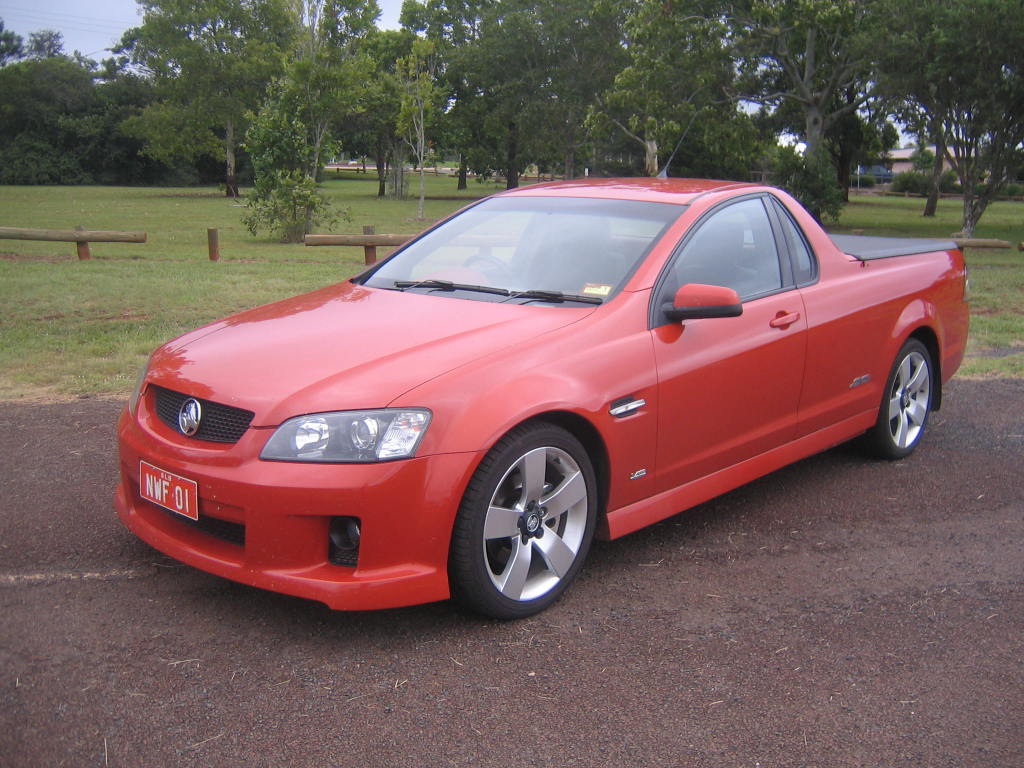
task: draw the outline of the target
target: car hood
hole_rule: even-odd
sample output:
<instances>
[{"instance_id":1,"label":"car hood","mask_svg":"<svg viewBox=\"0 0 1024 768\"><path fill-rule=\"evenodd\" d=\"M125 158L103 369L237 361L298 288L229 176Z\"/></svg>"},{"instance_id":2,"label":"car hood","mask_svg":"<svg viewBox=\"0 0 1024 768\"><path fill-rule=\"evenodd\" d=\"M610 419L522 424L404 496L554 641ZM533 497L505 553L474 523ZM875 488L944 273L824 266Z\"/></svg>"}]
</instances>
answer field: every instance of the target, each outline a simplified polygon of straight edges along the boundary
<instances>
[{"instance_id":1,"label":"car hood","mask_svg":"<svg viewBox=\"0 0 1024 768\"><path fill-rule=\"evenodd\" d=\"M476 359L571 324L592 312L594 308L524 306L367 288L348 282L238 314L193 331L161 347L151 358L148 380L179 392L254 411L253 426L275 426L294 415L331 410L384 407L414 387Z\"/></svg>"}]
</instances>

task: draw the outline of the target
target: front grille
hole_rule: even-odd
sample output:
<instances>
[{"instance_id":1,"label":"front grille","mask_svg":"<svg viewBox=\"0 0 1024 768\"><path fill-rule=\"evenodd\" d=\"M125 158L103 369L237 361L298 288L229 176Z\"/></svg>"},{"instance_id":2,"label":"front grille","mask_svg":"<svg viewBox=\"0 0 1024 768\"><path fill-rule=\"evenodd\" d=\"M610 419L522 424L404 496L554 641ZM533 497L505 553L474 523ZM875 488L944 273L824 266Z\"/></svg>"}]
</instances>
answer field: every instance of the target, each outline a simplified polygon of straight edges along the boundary
<instances>
[{"instance_id":1,"label":"front grille","mask_svg":"<svg viewBox=\"0 0 1024 768\"><path fill-rule=\"evenodd\" d=\"M198 431L193 437L200 440L223 443L236 443L248 428L255 414L250 411L196 398L201 405L202 413ZM169 427L179 433L178 416L183 405L191 396L160 387L154 385L156 412L159 418Z\"/></svg>"}]
</instances>

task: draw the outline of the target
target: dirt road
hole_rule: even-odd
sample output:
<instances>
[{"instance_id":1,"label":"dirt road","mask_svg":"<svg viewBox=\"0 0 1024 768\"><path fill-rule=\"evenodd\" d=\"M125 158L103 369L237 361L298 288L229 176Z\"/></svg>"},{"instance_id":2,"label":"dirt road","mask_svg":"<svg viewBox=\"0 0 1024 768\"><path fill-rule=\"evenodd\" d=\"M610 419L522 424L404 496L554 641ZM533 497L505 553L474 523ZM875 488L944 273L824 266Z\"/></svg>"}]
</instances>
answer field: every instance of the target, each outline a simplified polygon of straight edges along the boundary
<instances>
[{"instance_id":1,"label":"dirt road","mask_svg":"<svg viewBox=\"0 0 1024 768\"><path fill-rule=\"evenodd\" d=\"M902 463L877 463L846 446L800 463L720 499L618 542L597 545L579 582L552 611L517 624L480 621L445 603L380 613L334 613L316 604L242 587L174 563L133 538L113 516L115 403L86 400L60 405L2 405L0 422L0 765L5 766L684 766L956 766L1020 768L1024 756L1024 381L954 381L918 453Z\"/></svg>"}]
</instances>

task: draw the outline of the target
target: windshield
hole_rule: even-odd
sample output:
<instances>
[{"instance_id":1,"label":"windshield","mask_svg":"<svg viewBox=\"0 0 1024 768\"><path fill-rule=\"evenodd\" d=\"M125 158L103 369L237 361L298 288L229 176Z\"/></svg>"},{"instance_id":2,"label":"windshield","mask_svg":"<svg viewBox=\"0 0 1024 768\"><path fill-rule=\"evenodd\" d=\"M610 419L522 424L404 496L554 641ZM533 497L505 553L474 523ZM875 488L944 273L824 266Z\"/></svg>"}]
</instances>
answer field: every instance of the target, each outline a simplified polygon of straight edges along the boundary
<instances>
[{"instance_id":1,"label":"windshield","mask_svg":"<svg viewBox=\"0 0 1024 768\"><path fill-rule=\"evenodd\" d=\"M379 288L425 292L486 301L576 303L600 303L618 292L663 231L686 209L682 206L664 203L580 198L531 197L499 197L488 199L463 212L404 248L363 279L365 285Z\"/></svg>"}]
</instances>

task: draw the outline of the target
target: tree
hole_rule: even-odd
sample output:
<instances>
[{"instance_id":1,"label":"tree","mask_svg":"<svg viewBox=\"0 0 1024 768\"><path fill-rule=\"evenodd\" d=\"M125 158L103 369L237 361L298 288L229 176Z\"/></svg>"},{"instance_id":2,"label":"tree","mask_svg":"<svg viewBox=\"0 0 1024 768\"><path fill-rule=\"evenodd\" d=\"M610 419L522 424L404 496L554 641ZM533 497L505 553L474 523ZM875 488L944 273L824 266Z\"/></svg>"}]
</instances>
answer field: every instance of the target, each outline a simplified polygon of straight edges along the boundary
<instances>
[{"instance_id":1,"label":"tree","mask_svg":"<svg viewBox=\"0 0 1024 768\"><path fill-rule=\"evenodd\" d=\"M19 59L24 55L24 42L22 37L14 32L6 29L3 20L0 18L0 67Z\"/></svg>"},{"instance_id":2,"label":"tree","mask_svg":"<svg viewBox=\"0 0 1024 768\"><path fill-rule=\"evenodd\" d=\"M127 130L146 141L146 153L165 162L219 154L224 158L226 195L237 197L236 138L244 132L246 110L255 110L269 82L283 68L283 53L295 28L286 0L139 0L144 12L142 25L126 32L119 47L153 79L161 98L128 123Z\"/></svg>"},{"instance_id":3,"label":"tree","mask_svg":"<svg viewBox=\"0 0 1024 768\"><path fill-rule=\"evenodd\" d=\"M63 37L59 31L49 30L41 30L30 33L28 45L25 53L28 58L37 59L43 59L64 56Z\"/></svg>"},{"instance_id":4,"label":"tree","mask_svg":"<svg viewBox=\"0 0 1024 768\"><path fill-rule=\"evenodd\" d=\"M364 110L346 120L342 127L347 149L374 158L378 182L378 198L386 198L390 192L398 198L403 195L404 142L397 133L401 103L401 92L397 76L397 62L411 53L415 37L409 30L375 30L364 40L363 47L372 68L371 74L365 81L362 95Z\"/></svg>"},{"instance_id":5,"label":"tree","mask_svg":"<svg viewBox=\"0 0 1024 768\"><path fill-rule=\"evenodd\" d=\"M806 143L808 157L817 157L827 131L843 115L854 113L867 101L877 43L876 31L879 17L876 12L877 0L838 2L834 0L747 0L727 8L731 36L740 66L740 95L775 110L788 101L797 104L803 115L802 137Z\"/></svg>"},{"instance_id":6,"label":"tree","mask_svg":"<svg viewBox=\"0 0 1024 768\"><path fill-rule=\"evenodd\" d=\"M592 125L607 120L629 137L643 153L645 174L655 176L676 147L694 143L690 131L697 125L698 133L709 135L715 131L711 126L743 121L725 94L733 79L733 65L724 43L725 31L712 3L698 4L681 9L658 0L646 0L636 6L625 22L625 65L617 74L612 85L600 98L592 117Z\"/></svg>"},{"instance_id":7,"label":"tree","mask_svg":"<svg viewBox=\"0 0 1024 768\"><path fill-rule=\"evenodd\" d=\"M254 236L263 228L276 234L285 242L301 242L303 235L309 232L314 224L333 220L334 216L326 200L319 191L315 175L309 169L318 167L315 155L323 145L314 148L309 139L309 130L297 113L292 97L279 82L272 87L262 109L253 119L246 135L246 145L254 165L254 186L246 201L249 212L242 219Z\"/></svg>"},{"instance_id":8,"label":"tree","mask_svg":"<svg viewBox=\"0 0 1024 768\"><path fill-rule=\"evenodd\" d=\"M891 98L902 100L920 135L933 139L937 149L936 177L941 175L941 157L945 157L956 173L963 190L962 232L969 238L990 202L1010 180L1022 161L1024 138L1024 52L1019 41L1024 38L1024 9L1020 3L1003 0L930 0L908 4L886 0L885 11L891 21L881 42L884 51L878 79Z\"/></svg>"},{"instance_id":9,"label":"tree","mask_svg":"<svg viewBox=\"0 0 1024 768\"><path fill-rule=\"evenodd\" d=\"M425 167L428 148L427 127L434 119L439 93L438 87L434 80L437 64L434 43L425 39L418 39L413 44L411 54L398 62L398 79L401 89L401 107L398 119L398 127L404 134L415 155L420 183L417 213L417 218L422 221L424 217L425 179Z\"/></svg>"},{"instance_id":10,"label":"tree","mask_svg":"<svg viewBox=\"0 0 1024 768\"><path fill-rule=\"evenodd\" d=\"M256 184L247 202L250 213L244 220L253 233L264 227L277 232L289 241L298 241L317 223L330 220L329 207L317 188L324 162L339 151L337 124L359 110L363 85L371 75L369 59L360 52L361 43L371 30L378 11L374 0L303 0L296 6L300 23L295 48L283 77L276 81L248 132L245 144L252 153Z\"/></svg>"}]
</instances>

